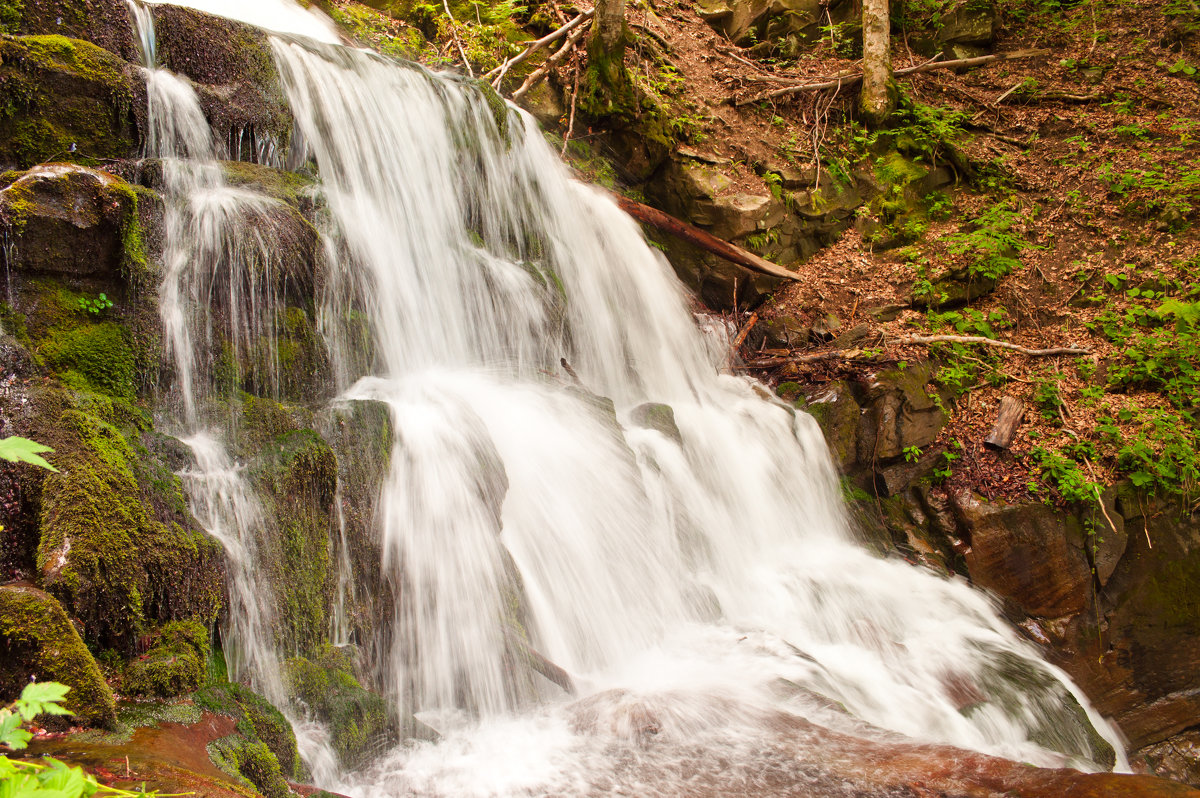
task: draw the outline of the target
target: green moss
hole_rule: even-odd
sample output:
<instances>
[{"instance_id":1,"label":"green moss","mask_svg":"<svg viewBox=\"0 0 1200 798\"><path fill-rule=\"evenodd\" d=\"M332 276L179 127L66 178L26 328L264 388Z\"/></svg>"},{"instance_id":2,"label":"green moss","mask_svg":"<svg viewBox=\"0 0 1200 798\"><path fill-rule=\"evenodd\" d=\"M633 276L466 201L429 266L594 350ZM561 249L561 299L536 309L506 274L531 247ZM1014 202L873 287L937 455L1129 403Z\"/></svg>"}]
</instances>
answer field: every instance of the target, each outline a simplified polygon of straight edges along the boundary
<instances>
[{"instance_id":1,"label":"green moss","mask_svg":"<svg viewBox=\"0 0 1200 798\"><path fill-rule=\"evenodd\" d=\"M132 662L126 670L123 686L126 694L167 698L198 689L206 676L208 658L210 654L207 628L195 621L167 623L160 632L157 644L143 655Z\"/></svg>"},{"instance_id":2,"label":"green moss","mask_svg":"<svg viewBox=\"0 0 1200 798\"><path fill-rule=\"evenodd\" d=\"M1149 609L1148 615L1154 618L1156 623L1170 627L1181 627L1200 632L1200 595L1195 588L1200 582L1200 552L1193 552L1188 555L1163 563L1141 589L1138 604Z\"/></svg>"},{"instance_id":3,"label":"green moss","mask_svg":"<svg viewBox=\"0 0 1200 798\"><path fill-rule=\"evenodd\" d=\"M229 735L207 745L210 759L218 768L242 782L248 784L267 798L289 798L291 793L281 771L279 763L263 742L251 742L240 735Z\"/></svg>"},{"instance_id":4,"label":"green moss","mask_svg":"<svg viewBox=\"0 0 1200 798\"><path fill-rule=\"evenodd\" d=\"M136 360L125 330L115 323L104 322L53 332L36 351L50 369L55 371L64 382L73 387L100 391L116 397L131 398L135 395Z\"/></svg>"},{"instance_id":5,"label":"green moss","mask_svg":"<svg viewBox=\"0 0 1200 798\"><path fill-rule=\"evenodd\" d=\"M287 778L299 777L302 765L299 758L294 733L286 718L266 700L237 683L208 684L194 695L194 702L202 708L237 719L237 734L224 738L225 742L214 751L210 748L214 763L232 775L245 777L266 794L263 785L273 783L272 772ZM262 745L262 751L255 750L250 760L243 759L240 751ZM265 751L269 761L261 754Z\"/></svg>"},{"instance_id":6,"label":"green moss","mask_svg":"<svg viewBox=\"0 0 1200 798\"><path fill-rule=\"evenodd\" d=\"M802 388L797 382L781 382L776 389L776 394L787 401L795 401L799 398L802 398Z\"/></svg>"},{"instance_id":7,"label":"green moss","mask_svg":"<svg viewBox=\"0 0 1200 798\"><path fill-rule=\"evenodd\" d=\"M383 698L363 688L351 674L349 658L345 653L327 646L316 662L296 657L286 663L286 675L292 692L312 710L321 720L329 725L335 753L344 766L353 767L364 758L372 742L393 734L394 728L391 722L387 705Z\"/></svg>"},{"instance_id":8,"label":"green moss","mask_svg":"<svg viewBox=\"0 0 1200 798\"><path fill-rule=\"evenodd\" d=\"M24 15L24 4L23 0L2 0L0 3L0 31L7 34L14 34L18 32L21 23Z\"/></svg>"},{"instance_id":9,"label":"green moss","mask_svg":"<svg viewBox=\"0 0 1200 798\"><path fill-rule=\"evenodd\" d=\"M94 164L102 159L129 156L136 147L136 133L128 112L134 93L123 71L124 61L90 42L53 35L12 37L0 41L0 161L28 166L48 160L65 160Z\"/></svg>"},{"instance_id":10,"label":"green moss","mask_svg":"<svg viewBox=\"0 0 1200 798\"><path fill-rule=\"evenodd\" d=\"M507 104L486 80L476 80L475 84L485 100L489 108L500 137L506 142L510 142L509 115L509 109Z\"/></svg>"},{"instance_id":11,"label":"green moss","mask_svg":"<svg viewBox=\"0 0 1200 798\"><path fill-rule=\"evenodd\" d=\"M43 483L39 530L38 566L45 586L70 607L89 640L130 654L146 621L193 618L212 624L221 602L220 546L194 527L184 527L179 520L170 520L169 499L156 501L144 476L148 467L118 429L100 418L69 408L59 415L53 439L57 452L51 456L61 472L49 475Z\"/></svg>"},{"instance_id":12,"label":"green moss","mask_svg":"<svg viewBox=\"0 0 1200 798\"><path fill-rule=\"evenodd\" d=\"M31 677L61 682L72 688L64 705L88 724L109 725L115 718L114 698L96 663L60 604L47 594L32 588L20 586L0 586L0 703L6 704L17 696Z\"/></svg>"}]
</instances>

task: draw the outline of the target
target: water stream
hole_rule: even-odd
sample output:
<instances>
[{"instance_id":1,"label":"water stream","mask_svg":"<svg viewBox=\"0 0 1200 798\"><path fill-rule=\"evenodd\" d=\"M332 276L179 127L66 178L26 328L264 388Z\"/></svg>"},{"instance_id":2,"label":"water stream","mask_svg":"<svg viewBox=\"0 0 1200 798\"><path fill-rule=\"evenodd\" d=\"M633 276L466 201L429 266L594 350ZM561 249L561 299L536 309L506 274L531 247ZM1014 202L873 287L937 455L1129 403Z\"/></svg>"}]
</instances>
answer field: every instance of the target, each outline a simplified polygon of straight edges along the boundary
<instances>
[{"instance_id":1,"label":"water stream","mask_svg":"<svg viewBox=\"0 0 1200 798\"><path fill-rule=\"evenodd\" d=\"M375 517L382 567L397 599L380 625L388 633L375 680L397 707L440 732L439 742L401 745L357 773L337 773L317 726L301 724L305 753L321 785L354 795L623 794L613 773L657 773L632 794L682 795L698 760L779 765L779 717L800 717L859 736L941 742L1031 763L1094 768L1082 695L999 618L990 600L964 583L871 555L854 543L825 443L813 419L771 400L760 385L722 372L725 345L702 334L668 265L604 193L572 180L528 115L495 105L472 83L341 46L317 16L279 0L270 17L273 53L301 137L318 166L326 207L327 274L319 326L337 369L339 402L382 401L390 410L396 444ZM234 343L269 338L281 300L271 293L270 199L224 185L211 133L187 82L154 66L152 31L139 5L151 106L151 154L163 159L168 211L162 322L176 379L173 425L197 455L186 483L196 516L226 547L230 562L232 667L278 704L287 705L255 561L255 543L270 527L227 449L237 429L205 412L213 391L205 359L213 323L229 325ZM543 657L571 674L577 694L569 696L534 664ZM341 593L353 590L343 538L334 530ZM198 0L187 5L236 17L244 6ZM1110 726L1089 712L1092 724L1120 750ZM346 622L335 612L330 633L344 643ZM214 291L231 316L211 318ZM273 384L269 356L259 383Z\"/></svg>"}]
</instances>

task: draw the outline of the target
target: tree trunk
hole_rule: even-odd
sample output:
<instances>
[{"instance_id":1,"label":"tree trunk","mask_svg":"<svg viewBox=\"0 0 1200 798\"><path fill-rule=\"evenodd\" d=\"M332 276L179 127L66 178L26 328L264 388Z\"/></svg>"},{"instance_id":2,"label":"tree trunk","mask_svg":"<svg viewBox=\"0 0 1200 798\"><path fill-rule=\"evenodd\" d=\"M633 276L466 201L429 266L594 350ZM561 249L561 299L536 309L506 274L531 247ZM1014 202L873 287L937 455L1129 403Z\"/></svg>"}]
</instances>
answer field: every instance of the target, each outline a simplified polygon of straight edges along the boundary
<instances>
[{"instance_id":1,"label":"tree trunk","mask_svg":"<svg viewBox=\"0 0 1200 798\"><path fill-rule=\"evenodd\" d=\"M588 64L582 95L579 99L586 113L594 117L632 115L634 103L630 80L624 65L624 54L626 45L625 10L625 0L597 0L588 45Z\"/></svg>"},{"instance_id":2,"label":"tree trunk","mask_svg":"<svg viewBox=\"0 0 1200 798\"><path fill-rule=\"evenodd\" d=\"M624 0L597 0L592 27L590 46L600 48L605 55L614 58L623 59L625 43L624 28Z\"/></svg>"},{"instance_id":3,"label":"tree trunk","mask_svg":"<svg viewBox=\"0 0 1200 798\"><path fill-rule=\"evenodd\" d=\"M890 53L890 20L888 0L862 0L863 6L862 16L863 48L863 80L860 101L860 111L865 122L872 127L881 126L894 107L894 96L891 84L892 76Z\"/></svg>"}]
</instances>

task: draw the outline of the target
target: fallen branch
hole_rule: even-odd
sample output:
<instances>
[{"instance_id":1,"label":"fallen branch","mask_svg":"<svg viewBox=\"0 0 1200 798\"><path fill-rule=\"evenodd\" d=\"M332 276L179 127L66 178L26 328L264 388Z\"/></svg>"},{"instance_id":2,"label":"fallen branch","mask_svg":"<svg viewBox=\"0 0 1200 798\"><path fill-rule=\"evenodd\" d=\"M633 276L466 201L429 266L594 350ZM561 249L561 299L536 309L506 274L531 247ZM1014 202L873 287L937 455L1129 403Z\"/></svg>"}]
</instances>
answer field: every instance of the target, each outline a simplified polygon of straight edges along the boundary
<instances>
[{"instance_id":1,"label":"fallen branch","mask_svg":"<svg viewBox=\"0 0 1200 798\"><path fill-rule=\"evenodd\" d=\"M893 78L940 69L976 67L996 61L1010 60L1037 57L1047 55L1051 51L1044 49L1036 49L993 54L971 58L940 61L935 58L913 67L898 69L893 72ZM793 85L735 101L736 106L742 106L767 99L774 99L798 93L831 89L838 89L855 85L862 81L862 72L817 83Z\"/></svg>"},{"instance_id":2,"label":"fallen branch","mask_svg":"<svg viewBox=\"0 0 1200 798\"><path fill-rule=\"evenodd\" d=\"M583 12L563 26L541 38L529 43L522 52L482 76L486 80L496 79L493 84L498 90L501 81L510 68L522 62L542 48L569 33L594 15L594 9Z\"/></svg>"},{"instance_id":3,"label":"fallen branch","mask_svg":"<svg viewBox=\"0 0 1200 798\"><path fill-rule=\"evenodd\" d=\"M725 241L663 212L619 195L613 195L619 207L631 216L639 221L652 226L751 271L784 279L797 281L801 278L795 273L735 245Z\"/></svg>"},{"instance_id":4,"label":"fallen branch","mask_svg":"<svg viewBox=\"0 0 1200 798\"><path fill-rule=\"evenodd\" d=\"M525 81L512 95L512 100L518 100L543 78L555 64L568 54L586 32L587 28L579 28L572 32L560 49L547 58L543 65L529 75Z\"/></svg>"},{"instance_id":5,"label":"fallen branch","mask_svg":"<svg viewBox=\"0 0 1200 798\"><path fill-rule=\"evenodd\" d=\"M936 335L934 336L916 336L893 339L891 343L902 344L964 343L974 343L1012 350L1029 356L1080 355L1092 354L1092 350L1083 348L1069 347L1060 347L1041 349L1035 349L1008 342L977 336Z\"/></svg>"}]
</instances>

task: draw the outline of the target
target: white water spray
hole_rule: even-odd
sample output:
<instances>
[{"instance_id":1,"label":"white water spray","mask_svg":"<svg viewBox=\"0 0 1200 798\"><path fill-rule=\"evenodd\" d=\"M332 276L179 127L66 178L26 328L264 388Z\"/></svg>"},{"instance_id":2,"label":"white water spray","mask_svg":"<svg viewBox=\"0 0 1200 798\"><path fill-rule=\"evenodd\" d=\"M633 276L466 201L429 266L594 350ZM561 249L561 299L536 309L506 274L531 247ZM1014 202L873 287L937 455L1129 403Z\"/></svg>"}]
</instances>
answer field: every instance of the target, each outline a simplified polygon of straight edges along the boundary
<instances>
[{"instance_id":1,"label":"white water spray","mask_svg":"<svg viewBox=\"0 0 1200 798\"><path fill-rule=\"evenodd\" d=\"M811 418L763 398L759 385L720 372L668 267L607 197L571 180L527 116L490 103L478 88L367 53L280 36L272 47L300 132L318 163L332 221L327 237L330 263L321 321L347 400L379 399L390 406L396 444L377 515L382 562L397 601L384 625L391 641L377 677L404 713L414 713L445 734L441 743L403 747L337 786L354 794L584 794L599 791L630 755L662 772L644 794L679 794L684 763L700 747L708 756L746 762L766 755L779 712L860 734L891 732L1045 765L1086 764L1093 749L1071 703L1083 697L1004 624L987 598L960 582L869 555L852 542L824 441ZM168 263L163 317L181 381L191 373L201 289ZM204 151L184 145L194 186L228 231L261 209L208 180ZM541 656L570 672L583 699L571 704L534 664ZM246 255L193 225L185 235L234 262ZM359 313L369 324L370 352L357 347ZM183 388L185 415L194 421L198 400ZM567 359L579 380L558 366Z\"/></svg>"}]
</instances>

